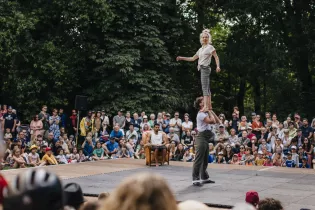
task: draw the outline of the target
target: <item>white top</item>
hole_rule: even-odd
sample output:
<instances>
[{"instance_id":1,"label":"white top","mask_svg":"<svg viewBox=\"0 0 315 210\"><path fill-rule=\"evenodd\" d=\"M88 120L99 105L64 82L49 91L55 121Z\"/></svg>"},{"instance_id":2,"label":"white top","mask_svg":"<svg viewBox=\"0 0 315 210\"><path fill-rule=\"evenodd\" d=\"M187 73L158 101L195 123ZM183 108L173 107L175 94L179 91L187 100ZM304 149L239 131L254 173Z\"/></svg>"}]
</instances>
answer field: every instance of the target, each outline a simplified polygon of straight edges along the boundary
<instances>
[{"instance_id":1,"label":"white top","mask_svg":"<svg viewBox=\"0 0 315 210\"><path fill-rule=\"evenodd\" d=\"M170 121L170 124L176 124L174 127L174 131L180 131L180 127L178 125L182 125L182 121L179 117L177 120L174 118L173 117ZM177 124L176 123L177 121Z\"/></svg>"},{"instance_id":2,"label":"white top","mask_svg":"<svg viewBox=\"0 0 315 210\"><path fill-rule=\"evenodd\" d=\"M34 155L31 153L29 153L28 156L29 157L31 158L31 162L37 162L38 158L39 158L39 154L37 153L34 154Z\"/></svg>"},{"instance_id":3,"label":"white top","mask_svg":"<svg viewBox=\"0 0 315 210\"><path fill-rule=\"evenodd\" d=\"M163 140L163 132L159 131L157 135L153 132L155 131L151 131L151 144L154 145L162 144Z\"/></svg>"},{"instance_id":4,"label":"white top","mask_svg":"<svg viewBox=\"0 0 315 210\"><path fill-rule=\"evenodd\" d=\"M193 125L194 124L190 121L186 122L185 120L182 124L182 128L183 130L188 129L190 129Z\"/></svg>"},{"instance_id":5,"label":"white top","mask_svg":"<svg viewBox=\"0 0 315 210\"><path fill-rule=\"evenodd\" d=\"M205 46L200 48L197 52L196 54L198 57L199 58L198 63L198 70L201 65L204 66L209 66L211 62L212 54L215 50L215 48L211 45L209 44Z\"/></svg>"},{"instance_id":6,"label":"white top","mask_svg":"<svg viewBox=\"0 0 315 210\"><path fill-rule=\"evenodd\" d=\"M198 132L202 132L206 130L212 130L212 127L208 124L204 122L204 120L207 116L208 118L208 113L200 112L198 112L197 117L197 121L196 119L197 124L197 128Z\"/></svg>"}]
</instances>

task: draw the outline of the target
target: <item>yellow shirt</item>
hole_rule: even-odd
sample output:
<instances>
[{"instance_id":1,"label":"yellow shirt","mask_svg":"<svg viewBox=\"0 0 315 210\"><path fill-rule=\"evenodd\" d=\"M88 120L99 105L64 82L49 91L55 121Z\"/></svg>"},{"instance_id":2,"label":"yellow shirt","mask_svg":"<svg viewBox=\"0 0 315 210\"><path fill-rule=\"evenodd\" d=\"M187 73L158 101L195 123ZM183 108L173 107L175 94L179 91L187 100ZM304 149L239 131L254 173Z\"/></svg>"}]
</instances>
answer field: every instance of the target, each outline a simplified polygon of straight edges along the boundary
<instances>
[{"instance_id":1,"label":"yellow shirt","mask_svg":"<svg viewBox=\"0 0 315 210\"><path fill-rule=\"evenodd\" d=\"M48 162L49 164L54 165L58 165L58 163L54 156L54 155L49 156L46 154L45 154L42 159L42 161Z\"/></svg>"},{"instance_id":2,"label":"yellow shirt","mask_svg":"<svg viewBox=\"0 0 315 210\"><path fill-rule=\"evenodd\" d=\"M264 159L258 159L258 157L255 161L256 166L263 166L264 162Z\"/></svg>"}]
</instances>

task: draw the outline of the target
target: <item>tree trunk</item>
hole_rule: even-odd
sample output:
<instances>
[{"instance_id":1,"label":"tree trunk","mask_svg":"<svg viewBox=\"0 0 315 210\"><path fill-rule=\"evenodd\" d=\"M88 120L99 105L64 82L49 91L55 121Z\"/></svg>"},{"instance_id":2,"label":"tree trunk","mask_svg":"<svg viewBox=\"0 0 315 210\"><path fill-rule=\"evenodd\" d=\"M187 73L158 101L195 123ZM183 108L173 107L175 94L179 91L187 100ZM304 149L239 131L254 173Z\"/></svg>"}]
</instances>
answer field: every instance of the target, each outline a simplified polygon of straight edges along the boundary
<instances>
[{"instance_id":1,"label":"tree trunk","mask_svg":"<svg viewBox=\"0 0 315 210\"><path fill-rule=\"evenodd\" d=\"M246 89L246 81L244 76L240 75L240 79L239 90L237 97L237 101L240 114L240 116L244 114L244 101Z\"/></svg>"},{"instance_id":2,"label":"tree trunk","mask_svg":"<svg viewBox=\"0 0 315 210\"><path fill-rule=\"evenodd\" d=\"M205 0L196 0L196 6L197 20L198 22L196 26L197 34L201 33L203 29L204 25L205 17Z\"/></svg>"},{"instance_id":3,"label":"tree trunk","mask_svg":"<svg viewBox=\"0 0 315 210\"><path fill-rule=\"evenodd\" d=\"M257 80L257 82L255 82L251 85L253 85L254 95L254 100L255 112L260 114L261 112L261 86L259 82L261 80Z\"/></svg>"}]
</instances>

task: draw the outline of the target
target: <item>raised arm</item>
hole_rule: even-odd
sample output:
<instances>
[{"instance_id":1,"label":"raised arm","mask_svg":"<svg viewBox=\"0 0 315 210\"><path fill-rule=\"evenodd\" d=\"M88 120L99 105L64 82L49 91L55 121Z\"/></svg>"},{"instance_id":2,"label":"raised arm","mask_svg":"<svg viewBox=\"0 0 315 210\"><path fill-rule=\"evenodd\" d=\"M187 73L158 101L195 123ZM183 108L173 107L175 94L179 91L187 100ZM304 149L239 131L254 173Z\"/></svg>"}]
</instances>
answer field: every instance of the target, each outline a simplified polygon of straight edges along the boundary
<instances>
[{"instance_id":1,"label":"raised arm","mask_svg":"<svg viewBox=\"0 0 315 210\"><path fill-rule=\"evenodd\" d=\"M183 57L179 56L175 59L178 61L185 61L192 62L198 59L198 57L199 56L195 55L192 57Z\"/></svg>"}]
</instances>

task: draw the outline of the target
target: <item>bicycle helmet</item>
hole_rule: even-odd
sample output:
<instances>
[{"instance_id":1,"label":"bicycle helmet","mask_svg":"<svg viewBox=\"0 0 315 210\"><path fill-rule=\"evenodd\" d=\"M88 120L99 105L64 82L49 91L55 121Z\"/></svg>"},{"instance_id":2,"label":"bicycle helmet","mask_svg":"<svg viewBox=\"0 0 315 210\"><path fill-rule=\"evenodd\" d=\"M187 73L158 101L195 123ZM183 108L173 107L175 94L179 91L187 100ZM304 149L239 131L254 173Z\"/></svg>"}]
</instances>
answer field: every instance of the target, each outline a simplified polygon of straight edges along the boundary
<instances>
[{"instance_id":1,"label":"bicycle helmet","mask_svg":"<svg viewBox=\"0 0 315 210\"><path fill-rule=\"evenodd\" d=\"M64 193L63 189L62 184L58 176L41 168L42 169L30 169L23 173L16 176L11 183L11 185L4 190L4 195L3 210L14 210L21 209L26 210L30 209L35 210L61 210L64 206Z\"/></svg>"}]
</instances>

